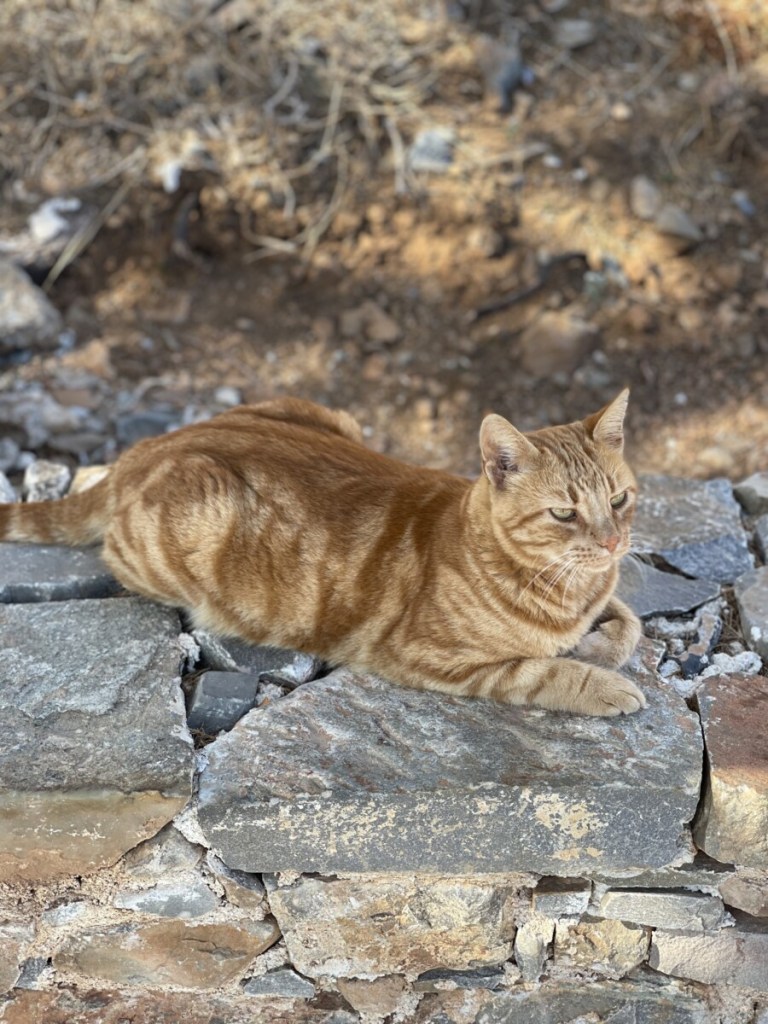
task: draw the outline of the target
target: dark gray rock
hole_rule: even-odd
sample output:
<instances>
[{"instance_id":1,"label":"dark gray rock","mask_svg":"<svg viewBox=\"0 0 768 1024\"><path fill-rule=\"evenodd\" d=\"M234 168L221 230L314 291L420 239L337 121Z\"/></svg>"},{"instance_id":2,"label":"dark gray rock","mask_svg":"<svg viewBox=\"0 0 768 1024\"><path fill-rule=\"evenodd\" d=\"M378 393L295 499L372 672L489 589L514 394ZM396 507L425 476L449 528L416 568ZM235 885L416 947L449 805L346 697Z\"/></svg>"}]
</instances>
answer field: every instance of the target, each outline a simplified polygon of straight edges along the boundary
<instances>
[{"instance_id":1,"label":"dark gray rock","mask_svg":"<svg viewBox=\"0 0 768 1024\"><path fill-rule=\"evenodd\" d=\"M734 586L734 591L744 636L748 646L764 659L768 659L768 566L764 566L747 573L737 579Z\"/></svg>"},{"instance_id":2,"label":"dark gray rock","mask_svg":"<svg viewBox=\"0 0 768 1024\"><path fill-rule=\"evenodd\" d=\"M95 549L73 549L50 545L5 544L0 544L0 603L13 604L108 597L118 593L119 585L104 565Z\"/></svg>"},{"instance_id":3,"label":"dark gray rock","mask_svg":"<svg viewBox=\"0 0 768 1024\"><path fill-rule=\"evenodd\" d=\"M34 284L27 275L4 257L0 257L0 355L20 349L45 350L55 348L63 325L60 315L50 302L44 292Z\"/></svg>"},{"instance_id":4,"label":"dark gray rock","mask_svg":"<svg viewBox=\"0 0 768 1024\"><path fill-rule=\"evenodd\" d=\"M768 561L768 515L762 515L755 524L755 541L763 561Z\"/></svg>"},{"instance_id":5,"label":"dark gray rock","mask_svg":"<svg viewBox=\"0 0 768 1024\"><path fill-rule=\"evenodd\" d=\"M760 515L768 513L768 472L756 473L734 486L734 494L747 513L751 515Z\"/></svg>"},{"instance_id":6,"label":"dark gray rock","mask_svg":"<svg viewBox=\"0 0 768 1024\"><path fill-rule=\"evenodd\" d=\"M658 615L682 615L717 597L721 588L716 582L704 579L691 579L669 572L663 572L637 558L628 555L622 561L617 596L624 601L642 618Z\"/></svg>"},{"instance_id":7,"label":"dark gray rock","mask_svg":"<svg viewBox=\"0 0 768 1024\"><path fill-rule=\"evenodd\" d=\"M504 981L505 976L503 966L495 967L491 966L468 971L455 971L439 968L427 971L421 974L413 984L414 992L434 992L444 988L446 983L452 987L465 990L480 989L494 990L500 987Z\"/></svg>"},{"instance_id":8,"label":"dark gray rock","mask_svg":"<svg viewBox=\"0 0 768 1024\"><path fill-rule=\"evenodd\" d=\"M295 971L288 967L284 967L269 972L263 975L248 978L243 985L243 990L247 995L310 999L315 995L315 985L308 979L303 977Z\"/></svg>"},{"instance_id":9,"label":"dark gray rock","mask_svg":"<svg viewBox=\"0 0 768 1024\"><path fill-rule=\"evenodd\" d=\"M192 871L180 872L173 878L157 880L150 888L143 890L123 889L117 892L113 900L114 906L121 908L161 917L188 919L199 917L215 910L219 907L220 901L207 885L201 876Z\"/></svg>"},{"instance_id":10,"label":"dark gray rock","mask_svg":"<svg viewBox=\"0 0 768 1024\"><path fill-rule=\"evenodd\" d=\"M316 678L322 667L322 660L301 652L265 645L250 645L243 641L232 638L218 636L197 628L191 634L200 648L203 663L210 668L222 672L240 671L260 676L277 677L276 681L283 685L298 685Z\"/></svg>"},{"instance_id":11,"label":"dark gray rock","mask_svg":"<svg viewBox=\"0 0 768 1024\"><path fill-rule=\"evenodd\" d=\"M123 853L155 833L183 807L191 792L193 748L186 724L178 675L181 658L178 615L133 597L131 598L0 606L0 704L5 738L0 753L0 880L42 880L89 872L115 862Z\"/></svg>"},{"instance_id":12,"label":"dark gray rock","mask_svg":"<svg viewBox=\"0 0 768 1024\"><path fill-rule=\"evenodd\" d=\"M126 413L118 417L116 423L116 431L119 442L124 446L130 446L142 439L156 436L166 433L178 420L178 415L168 412L147 411L147 412Z\"/></svg>"},{"instance_id":13,"label":"dark gray rock","mask_svg":"<svg viewBox=\"0 0 768 1024\"><path fill-rule=\"evenodd\" d=\"M0 473L5 473L15 468L20 453L20 449L18 444L10 438L0 438ZM0 501L9 500L16 500L2 498L2 493L0 490Z\"/></svg>"},{"instance_id":14,"label":"dark gray rock","mask_svg":"<svg viewBox=\"0 0 768 1024\"><path fill-rule=\"evenodd\" d=\"M647 669L635 677L648 696L649 708L621 723L493 704L396 687L373 677L340 670L243 719L209 748L209 762L200 780L199 822L211 845L229 866L246 871L352 872L407 870L459 872L527 871L570 876L602 870L655 867L688 859L688 828L698 800L702 741L697 717Z\"/></svg>"},{"instance_id":15,"label":"dark gray rock","mask_svg":"<svg viewBox=\"0 0 768 1024\"><path fill-rule=\"evenodd\" d=\"M713 1018L707 1003L687 993L650 983L624 982L592 982L586 984L582 982L565 982L551 988L545 987L526 992L513 991L497 995L476 1017L476 1024L572 1024L582 1020L610 1024L622 1024L626 1021L635 1024L712 1024Z\"/></svg>"},{"instance_id":16,"label":"dark gray rock","mask_svg":"<svg viewBox=\"0 0 768 1024\"><path fill-rule=\"evenodd\" d=\"M695 640L688 645L684 653L677 658L684 678L692 678L698 675L709 665L714 649L720 638L722 632L723 622L719 615L712 612L704 612L700 617L700 623Z\"/></svg>"},{"instance_id":17,"label":"dark gray rock","mask_svg":"<svg viewBox=\"0 0 768 1024\"><path fill-rule=\"evenodd\" d=\"M724 479L701 481L661 476L646 476L641 479L640 495L633 531L633 550L657 555L674 568L694 578L729 583L754 566L748 549L747 538L741 522L740 508L733 495L730 483Z\"/></svg>"},{"instance_id":18,"label":"dark gray rock","mask_svg":"<svg viewBox=\"0 0 768 1024\"><path fill-rule=\"evenodd\" d=\"M259 682L259 675L240 672L228 672L209 671L200 674L195 680L189 699L187 725L192 730L201 730L210 735L229 730L250 710L256 705Z\"/></svg>"}]
</instances>

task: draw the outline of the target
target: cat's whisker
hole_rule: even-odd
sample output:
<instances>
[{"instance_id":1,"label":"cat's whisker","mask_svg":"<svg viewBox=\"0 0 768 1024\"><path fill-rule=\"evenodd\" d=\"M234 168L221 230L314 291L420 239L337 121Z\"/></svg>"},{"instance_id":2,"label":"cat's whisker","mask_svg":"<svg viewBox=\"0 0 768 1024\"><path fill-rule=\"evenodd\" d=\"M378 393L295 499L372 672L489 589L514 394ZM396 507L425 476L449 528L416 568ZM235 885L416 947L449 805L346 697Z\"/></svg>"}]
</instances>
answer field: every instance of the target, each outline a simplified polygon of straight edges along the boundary
<instances>
[{"instance_id":1,"label":"cat's whisker","mask_svg":"<svg viewBox=\"0 0 768 1024\"><path fill-rule=\"evenodd\" d=\"M568 552L567 552L557 556L545 565L528 583L518 596L518 601L522 598L527 591L545 572L559 563L564 559L568 559L573 556Z\"/></svg>"}]
</instances>

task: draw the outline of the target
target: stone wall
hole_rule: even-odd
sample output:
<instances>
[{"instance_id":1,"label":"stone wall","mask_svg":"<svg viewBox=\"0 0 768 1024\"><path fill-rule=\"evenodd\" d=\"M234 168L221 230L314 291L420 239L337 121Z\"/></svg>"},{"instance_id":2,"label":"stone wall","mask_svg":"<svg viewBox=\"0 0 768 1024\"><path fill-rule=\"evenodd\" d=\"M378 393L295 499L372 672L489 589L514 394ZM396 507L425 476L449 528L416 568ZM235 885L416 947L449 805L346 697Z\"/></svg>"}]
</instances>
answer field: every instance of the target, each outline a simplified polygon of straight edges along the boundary
<instances>
[{"instance_id":1,"label":"stone wall","mask_svg":"<svg viewBox=\"0 0 768 1024\"><path fill-rule=\"evenodd\" d=\"M646 634L628 670L648 695L648 709L622 720L596 720L418 693L340 669L325 674L314 659L186 632L176 613L119 593L94 554L0 544L0 700L4 722L0 766L0 1022L66 1024L410 1021L653 1024L766 1024L768 1017L768 686L760 660L768 654L768 569L764 566L768 516L768 477L737 487L738 505L726 481L646 480L636 533L647 560L625 564L621 591L646 619Z\"/></svg>"}]
</instances>

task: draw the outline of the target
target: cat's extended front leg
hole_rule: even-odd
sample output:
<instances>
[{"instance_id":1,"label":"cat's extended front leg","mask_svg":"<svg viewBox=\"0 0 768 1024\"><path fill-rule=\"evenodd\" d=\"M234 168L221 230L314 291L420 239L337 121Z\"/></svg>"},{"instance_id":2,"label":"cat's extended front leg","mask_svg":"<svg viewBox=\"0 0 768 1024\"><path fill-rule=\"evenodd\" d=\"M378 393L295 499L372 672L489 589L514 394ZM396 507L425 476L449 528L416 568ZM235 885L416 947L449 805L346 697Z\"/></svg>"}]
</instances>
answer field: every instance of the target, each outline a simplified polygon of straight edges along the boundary
<instances>
[{"instance_id":1,"label":"cat's extended front leg","mask_svg":"<svg viewBox=\"0 0 768 1024\"><path fill-rule=\"evenodd\" d=\"M633 654L642 633L641 621L628 606L617 598L612 597L601 615L597 628L583 637L573 652L573 658L606 668L616 668L626 663Z\"/></svg>"},{"instance_id":2,"label":"cat's extended front leg","mask_svg":"<svg viewBox=\"0 0 768 1024\"><path fill-rule=\"evenodd\" d=\"M513 704L533 704L549 709L598 716L614 716L622 713L629 714L647 706L642 692L633 682L614 671L567 658L530 658L508 663L478 677L470 683L465 692Z\"/></svg>"}]
</instances>

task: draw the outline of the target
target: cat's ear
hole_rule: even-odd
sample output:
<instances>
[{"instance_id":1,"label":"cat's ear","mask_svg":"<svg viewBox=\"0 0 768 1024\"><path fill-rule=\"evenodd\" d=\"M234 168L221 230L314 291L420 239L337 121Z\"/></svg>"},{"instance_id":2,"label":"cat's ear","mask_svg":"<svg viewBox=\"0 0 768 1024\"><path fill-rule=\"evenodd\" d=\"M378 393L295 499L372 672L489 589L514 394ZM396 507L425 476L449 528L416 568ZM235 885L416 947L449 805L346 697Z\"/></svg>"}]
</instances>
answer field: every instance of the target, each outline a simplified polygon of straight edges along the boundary
<instances>
[{"instance_id":1,"label":"cat's ear","mask_svg":"<svg viewBox=\"0 0 768 1024\"><path fill-rule=\"evenodd\" d=\"M598 443L619 453L623 451L624 440L623 425L629 397L629 389L624 389L612 402L596 413L586 418L584 424L588 434Z\"/></svg>"},{"instance_id":2,"label":"cat's ear","mask_svg":"<svg viewBox=\"0 0 768 1024\"><path fill-rule=\"evenodd\" d=\"M509 475L519 472L528 467L537 455L537 449L515 428L500 415L492 414L485 417L482 423L480 433L480 446L484 471L491 483L497 488L501 488Z\"/></svg>"}]
</instances>

